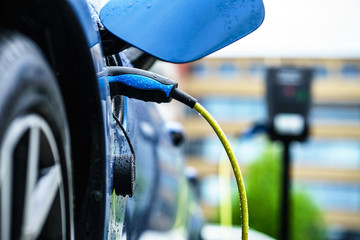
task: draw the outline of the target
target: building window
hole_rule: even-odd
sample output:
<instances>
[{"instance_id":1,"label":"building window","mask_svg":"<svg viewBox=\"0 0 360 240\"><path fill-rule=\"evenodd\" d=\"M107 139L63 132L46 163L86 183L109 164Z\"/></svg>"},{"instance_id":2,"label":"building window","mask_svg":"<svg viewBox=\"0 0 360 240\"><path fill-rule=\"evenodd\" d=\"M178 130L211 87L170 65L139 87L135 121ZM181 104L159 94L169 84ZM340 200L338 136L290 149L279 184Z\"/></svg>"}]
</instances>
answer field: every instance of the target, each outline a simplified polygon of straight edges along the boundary
<instances>
[{"instance_id":1,"label":"building window","mask_svg":"<svg viewBox=\"0 0 360 240\"><path fill-rule=\"evenodd\" d=\"M237 67L233 62L222 62L218 68L218 73L221 78L228 79L233 79L239 76L240 72L240 71Z\"/></svg>"},{"instance_id":2,"label":"building window","mask_svg":"<svg viewBox=\"0 0 360 240\"><path fill-rule=\"evenodd\" d=\"M342 68L341 71L343 77L346 78L356 78L360 77L360 66L353 63L345 63Z\"/></svg>"},{"instance_id":3,"label":"building window","mask_svg":"<svg viewBox=\"0 0 360 240\"><path fill-rule=\"evenodd\" d=\"M263 64L259 63L255 63L251 65L249 69L250 75L255 76L253 77L258 77L263 78L265 76L266 68Z\"/></svg>"},{"instance_id":4,"label":"building window","mask_svg":"<svg viewBox=\"0 0 360 240\"><path fill-rule=\"evenodd\" d=\"M210 74L210 70L208 66L204 63L203 62L199 62L199 63L192 64L190 67L190 70L193 76L200 78L205 78L209 76Z\"/></svg>"},{"instance_id":5,"label":"building window","mask_svg":"<svg viewBox=\"0 0 360 240\"><path fill-rule=\"evenodd\" d=\"M348 169L359 168L360 166L360 143L358 140L348 139L317 139L311 138L308 142L304 143L294 143L291 151L294 159L294 163L297 165L315 166L322 167L328 167Z\"/></svg>"},{"instance_id":6,"label":"building window","mask_svg":"<svg viewBox=\"0 0 360 240\"><path fill-rule=\"evenodd\" d=\"M329 73L328 69L326 67L319 65L314 67L314 75L315 79L319 79L318 78L322 79L328 77Z\"/></svg>"}]
</instances>

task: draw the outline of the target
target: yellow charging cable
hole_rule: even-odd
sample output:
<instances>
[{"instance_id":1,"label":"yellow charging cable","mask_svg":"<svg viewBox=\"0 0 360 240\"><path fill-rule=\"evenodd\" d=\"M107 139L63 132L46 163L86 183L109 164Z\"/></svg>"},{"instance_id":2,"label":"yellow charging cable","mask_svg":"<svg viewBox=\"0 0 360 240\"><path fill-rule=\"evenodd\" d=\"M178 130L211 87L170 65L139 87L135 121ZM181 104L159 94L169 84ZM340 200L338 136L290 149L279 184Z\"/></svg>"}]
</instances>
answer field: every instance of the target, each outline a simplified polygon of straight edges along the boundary
<instances>
[{"instance_id":1,"label":"yellow charging cable","mask_svg":"<svg viewBox=\"0 0 360 240\"><path fill-rule=\"evenodd\" d=\"M222 143L228 156L235 175L241 204L242 228L242 240L248 240L248 230L249 226L248 221L248 211L245 188L240 169L233 151L225 135L219 125L211 115L198 103L196 99L177 88L178 84L175 82L169 79L153 73L138 69L122 67L110 67L108 70L108 78L110 87L111 95L123 95L141 100L160 103L166 102L170 102L173 98L198 111L208 122L214 130Z\"/></svg>"},{"instance_id":2,"label":"yellow charging cable","mask_svg":"<svg viewBox=\"0 0 360 240\"><path fill-rule=\"evenodd\" d=\"M242 226L242 240L248 240L249 225L248 208L246 194L245 187L241 172L237 160L228 140L225 135L220 126L207 110L200 104L196 102L194 109L200 113L207 121L211 126L217 135L221 142L227 154L234 172L239 194L241 206Z\"/></svg>"},{"instance_id":3,"label":"yellow charging cable","mask_svg":"<svg viewBox=\"0 0 360 240\"><path fill-rule=\"evenodd\" d=\"M219 216L220 218L220 225L226 227L231 227L232 225L232 207L231 186L231 177L230 166L229 166L227 158L221 153L218 166L219 184L220 202L219 206L220 212Z\"/></svg>"}]
</instances>

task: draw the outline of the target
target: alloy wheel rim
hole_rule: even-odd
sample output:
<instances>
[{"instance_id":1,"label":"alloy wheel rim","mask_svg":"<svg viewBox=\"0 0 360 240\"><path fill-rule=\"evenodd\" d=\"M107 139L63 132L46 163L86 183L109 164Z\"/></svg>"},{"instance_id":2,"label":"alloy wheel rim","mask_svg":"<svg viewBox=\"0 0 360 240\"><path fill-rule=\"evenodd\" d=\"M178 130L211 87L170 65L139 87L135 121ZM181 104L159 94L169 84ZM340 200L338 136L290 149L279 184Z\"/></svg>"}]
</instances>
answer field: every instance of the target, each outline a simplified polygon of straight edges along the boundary
<instances>
[{"instance_id":1,"label":"alloy wheel rim","mask_svg":"<svg viewBox=\"0 0 360 240\"><path fill-rule=\"evenodd\" d=\"M47 239L51 239L51 234L49 235L44 229L50 226L51 229L57 229L58 233L54 235L54 238L61 236L61 240L66 238L66 214L65 195L61 170L60 157L59 152L53 132L47 122L40 116L36 114L32 114L16 118L6 130L0 150L0 211L1 215L0 236L2 240L13 239L15 226L11 226L14 221L12 212L16 207L22 209L21 218L16 221L21 223L21 227L18 226L20 239L36 239L45 235ZM15 170L14 163L19 155L23 155L26 162L25 176L18 179L14 177ZM13 206L14 190L15 186L22 186L23 183L24 191L20 194L24 197L23 206Z\"/></svg>"}]
</instances>

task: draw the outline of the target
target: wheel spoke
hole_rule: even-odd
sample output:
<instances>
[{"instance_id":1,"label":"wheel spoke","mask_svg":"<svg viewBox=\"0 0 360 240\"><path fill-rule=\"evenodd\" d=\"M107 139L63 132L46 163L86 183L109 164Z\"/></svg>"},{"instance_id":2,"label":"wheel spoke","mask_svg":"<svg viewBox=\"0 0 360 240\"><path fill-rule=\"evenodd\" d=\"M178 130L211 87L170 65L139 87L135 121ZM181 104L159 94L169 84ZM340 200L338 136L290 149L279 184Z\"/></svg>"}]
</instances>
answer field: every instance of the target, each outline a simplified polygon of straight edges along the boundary
<instances>
[{"instance_id":1,"label":"wheel spoke","mask_svg":"<svg viewBox=\"0 0 360 240\"><path fill-rule=\"evenodd\" d=\"M30 138L29 144L28 163L27 173L26 186L25 200L25 204L29 202L30 197L35 187L38 175L39 154L40 150L40 132L39 128L35 127L31 129L29 138ZM27 205L24 209L28 209Z\"/></svg>"},{"instance_id":2,"label":"wheel spoke","mask_svg":"<svg viewBox=\"0 0 360 240\"><path fill-rule=\"evenodd\" d=\"M28 203L27 213L24 225L24 239L34 239L39 236L49 213L53 204L55 198L58 192L61 181L61 171L60 166L57 164L52 167L48 168L45 175L40 178L34 190Z\"/></svg>"},{"instance_id":3,"label":"wheel spoke","mask_svg":"<svg viewBox=\"0 0 360 240\"><path fill-rule=\"evenodd\" d=\"M0 239L6 240L10 239L12 218L12 213L11 211L12 207L12 203L11 199L12 197L13 175L13 159L14 149L16 145L20 139L25 130L25 129L19 126L19 121L14 121L14 123L12 124L4 135L3 142L0 151L0 202L1 216L0 218L1 222L0 227Z\"/></svg>"},{"instance_id":4,"label":"wheel spoke","mask_svg":"<svg viewBox=\"0 0 360 240\"><path fill-rule=\"evenodd\" d=\"M27 167L25 195L24 217L23 220L24 223L22 232L27 232L24 228L27 224L29 222L30 212L32 209L31 203L33 191L34 191L38 175L39 154L40 150L40 129L34 125L30 130L29 141L28 158L27 163Z\"/></svg>"},{"instance_id":5,"label":"wheel spoke","mask_svg":"<svg viewBox=\"0 0 360 240\"><path fill-rule=\"evenodd\" d=\"M10 239L11 219L11 199L12 191L11 193L12 181L12 164L10 152L5 150L7 150L7 146L3 146L1 150L0 169L1 173L0 174L0 194L1 198L0 202L1 214L1 232L0 239L6 240Z\"/></svg>"}]
</instances>

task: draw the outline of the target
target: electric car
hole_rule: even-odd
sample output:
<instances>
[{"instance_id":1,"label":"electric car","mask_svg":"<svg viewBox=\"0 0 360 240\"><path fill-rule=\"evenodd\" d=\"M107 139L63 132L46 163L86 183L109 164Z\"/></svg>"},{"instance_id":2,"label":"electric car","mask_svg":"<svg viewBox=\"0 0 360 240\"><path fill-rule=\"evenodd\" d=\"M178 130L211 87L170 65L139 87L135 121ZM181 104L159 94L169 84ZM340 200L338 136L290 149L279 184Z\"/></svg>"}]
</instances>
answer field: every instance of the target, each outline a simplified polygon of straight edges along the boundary
<instances>
[{"instance_id":1,"label":"electric car","mask_svg":"<svg viewBox=\"0 0 360 240\"><path fill-rule=\"evenodd\" d=\"M117 0L100 1L70 0L0 0L0 236L1 240L14 239L198 239L203 221L196 199L184 173L185 164L181 149L182 135L181 130L164 121L154 104L123 96L122 92L110 91L108 79L108 69L122 66L148 69L157 58L174 63L194 61L231 43L255 30L263 22L264 12L262 0L242 1L197 1L135 0L131 1Z\"/></svg>"}]
</instances>

